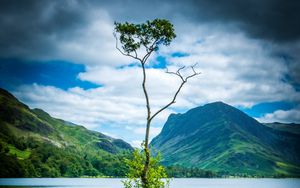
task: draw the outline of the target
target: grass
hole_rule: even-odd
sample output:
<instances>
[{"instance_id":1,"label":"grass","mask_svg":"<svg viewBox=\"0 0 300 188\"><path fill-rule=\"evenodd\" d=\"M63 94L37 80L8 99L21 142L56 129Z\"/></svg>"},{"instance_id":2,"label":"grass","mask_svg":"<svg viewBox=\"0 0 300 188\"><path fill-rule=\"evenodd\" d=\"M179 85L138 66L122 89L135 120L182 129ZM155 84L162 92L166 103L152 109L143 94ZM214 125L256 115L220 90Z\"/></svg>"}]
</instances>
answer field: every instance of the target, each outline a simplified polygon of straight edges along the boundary
<instances>
[{"instance_id":1,"label":"grass","mask_svg":"<svg viewBox=\"0 0 300 188\"><path fill-rule=\"evenodd\" d=\"M18 149L11 145L8 145L9 150L9 154L12 155L16 155L18 159L22 160L27 159L28 159L31 153L30 149L27 149L23 151Z\"/></svg>"}]
</instances>

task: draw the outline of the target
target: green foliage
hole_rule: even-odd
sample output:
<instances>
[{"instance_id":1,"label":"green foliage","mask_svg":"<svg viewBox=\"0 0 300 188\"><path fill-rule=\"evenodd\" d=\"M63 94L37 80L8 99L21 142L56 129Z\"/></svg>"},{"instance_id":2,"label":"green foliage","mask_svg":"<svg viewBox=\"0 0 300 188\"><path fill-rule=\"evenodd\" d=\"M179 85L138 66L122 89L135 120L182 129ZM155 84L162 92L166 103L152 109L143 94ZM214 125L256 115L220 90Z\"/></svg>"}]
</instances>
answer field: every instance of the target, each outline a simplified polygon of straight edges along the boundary
<instances>
[{"instance_id":1,"label":"green foliage","mask_svg":"<svg viewBox=\"0 0 300 188\"><path fill-rule=\"evenodd\" d=\"M127 179L123 181L124 187L127 188L142 188L142 183L140 178L142 174L144 168L145 160L145 156L144 152L140 152L139 150L134 150L133 154L131 159L125 159L125 164L128 166L129 170L127 174ZM159 164L160 159L160 155L155 156L157 157L151 157L150 160L150 164L147 176L149 184L149 188L162 188L169 187L169 179L165 179L165 181L161 180L164 178L168 178L165 170L164 167Z\"/></svg>"},{"instance_id":2,"label":"green foliage","mask_svg":"<svg viewBox=\"0 0 300 188\"><path fill-rule=\"evenodd\" d=\"M209 178L220 177L218 173L209 170L205 170L198 168L194 167L188 168L176 165L174 166L170 166L166 167L166 172L168 176L168 177L175 178Z\"/></svg>"},{"instance_id":3,"label":"green foliage","mask_svg":"<svg viewBox=\"0 0 300 188\"><path fill-rule=\"evenodd\" d=\"M161 44L165 45L169 45L172 40L176 37L173 26L168 20L162 19L155 19L155 20L140 24L134 24L126 22L124 24L115 22L115 32L121 34L119 38L123 49L126 53L130 53L135 51L142 46L146 48L146 50L153 51L158 50L158 45Z\"/></svg>"},{"instance_id":4,"label":"green foliage","mask_svg":"<svg viewBox=\"0 0 300 188\"><path fill-rule=\"evenodd\" d=\"M34 148L28 148L23 151L17 149L10 145L7 147L5 143L1 142L2 148L9 148L8 152L2 149L0 153L1 157L0 168L1 170L0 177L75 177L90 176L97 177L95 176L118 177L125 177L128 169L123 163L124 158L129 158L129 152L115 154L92 152L87 151L83 152L71 147L64 148L62 149L48 143L39 143L41 142L31 140L32 142L36 142Z\"/></svg>"},{"instance_id":5,"label":"green foliage","mask_svg":"<svg viewBox=\"0 0 300 188\"><path fill-rule=\"evenodd\" d=\"M29 148L23 150L23 151L18 149L17 147L10 145L8 145L9 151L10 154L12 155L16 155L17 157L17 158L21 159L25 159L29 158L31 151L30 153L30 149L27 149Z\"/></svg>"},{"instance_id":6,"label":"green foliage","mask_svg":"<svg viewBox=\"0 0 300 188\"><path fill-rule=\"evenodd\" d=\"M16 156L9 156L5 153L1 152L0 155L0 176L1 178L16 177L23 177L27 175L26 171L22 162L23 161L19 161Z\"/></svg>"}]
</instances>

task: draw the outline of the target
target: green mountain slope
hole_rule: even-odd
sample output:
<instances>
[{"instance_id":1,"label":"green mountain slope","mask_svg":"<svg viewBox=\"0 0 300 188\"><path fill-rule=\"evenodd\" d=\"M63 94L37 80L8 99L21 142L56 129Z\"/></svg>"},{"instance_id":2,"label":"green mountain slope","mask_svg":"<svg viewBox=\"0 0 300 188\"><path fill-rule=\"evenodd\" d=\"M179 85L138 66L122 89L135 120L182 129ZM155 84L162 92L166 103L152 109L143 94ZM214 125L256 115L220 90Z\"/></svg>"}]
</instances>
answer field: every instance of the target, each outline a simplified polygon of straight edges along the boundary
<instances>
[{"instance_id":1,"label":"green mountain slope","mask_svg":"<svg viewBox=\"0 0 300 188\"><path fill-rule=\"evenodd\" d=\"M288 176L300 176L300 138L299 132L284 131L281 129L263 125L239 110L221 102L216 102L192 109L184 114L174 114L170 115L160 134L152 140L151 144L154 150L161 151L163 162L166 166L177 165L185 167L196 167L221 173L222 174L260 176L275 176L279 175Z\"/></svg>"},{"instance_id":2,"label":"green mountain slope","mask_svg":"<svg viewBox=\"0 0 300 188\"><path fill-rule=\"evenodd\" d=\"M133 149L129 144L120 139L115 139L98 132L92 131L80 126L59 119L53 118L43 110L37 109L32 110L20 102L12 95L7 91L0 89L0 161L0 177L59 177L63 176L67 177L90 176L124 176L126 171L126 167L122 167L123 158L127 156Z\"/></svg>"}]
</instances>

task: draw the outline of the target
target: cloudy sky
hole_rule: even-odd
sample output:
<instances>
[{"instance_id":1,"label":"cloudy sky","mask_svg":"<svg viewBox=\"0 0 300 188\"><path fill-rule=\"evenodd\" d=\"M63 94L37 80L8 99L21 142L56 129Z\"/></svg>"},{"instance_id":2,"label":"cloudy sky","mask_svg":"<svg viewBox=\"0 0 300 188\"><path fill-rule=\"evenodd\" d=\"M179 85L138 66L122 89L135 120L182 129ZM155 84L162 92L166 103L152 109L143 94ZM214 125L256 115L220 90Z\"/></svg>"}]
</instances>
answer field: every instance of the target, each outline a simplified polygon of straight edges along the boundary
<instances>
[{"instance_id":1,"label":"cloudy sky","mask_svg":"<svg viewBox=\"0 0 300 188\"><path fill-rule=\"evenodd\" d=\"M193 1L159 0L145 1L141 0L99 1L51 1L27 0L23 1L1 0L0 8L0 87L7 89L32 108L42 108L53 116L82 125L90 129L97 130L114 137L121 138L136 146L143 140L145 128L145 102L141 88L141 70L135 61L120 54L115 48L115 40L113 36L114 21L140 23L157 18L167 19L173 23L177 36L170 46L161 47L159 51L151 56L148 69L149 79L148 85L153 112L169 101L180 82L175 76L165 74L166 67L174 70L183 65L198 63L196 69L203 74L192 79L183 89L174 106L157 117L152 126L151 137L158 134L170 113L182 113L193 107L216 101L223 101L240 109L262 122L291 122L300 123L300 46L299 1L273 0L218 1L204 0Z\"/></svg>"}]
</instances>

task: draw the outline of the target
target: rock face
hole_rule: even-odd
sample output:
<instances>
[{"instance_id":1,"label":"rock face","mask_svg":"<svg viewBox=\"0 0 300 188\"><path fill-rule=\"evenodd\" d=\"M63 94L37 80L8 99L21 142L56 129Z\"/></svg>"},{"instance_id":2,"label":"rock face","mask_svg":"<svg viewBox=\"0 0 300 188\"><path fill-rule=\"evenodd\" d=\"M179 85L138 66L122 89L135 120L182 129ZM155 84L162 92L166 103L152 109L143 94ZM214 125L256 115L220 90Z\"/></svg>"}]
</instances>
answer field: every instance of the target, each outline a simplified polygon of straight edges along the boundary
<instances>
[{"instance_id":1,"label":"rock face","mask_svg":"<svg viewBox=\"0 0 300 188\"><path fill-rule=\"evenodd\" d=\"M152 140L151 144L154 151L159 151L162 155L164 165L178 165L186 167L196 167L230 174L271 175L282 174L294 176L300 174L300 144L299 125L295 125L293 131L289 128L282 128L289 125L281 124L280 129L273 126L268 126L260 123L239 110L231 106L221 102L216 102L192 109L183 114L171 114L168 119L159 135Z\"/></svg>"}]
</instances>

